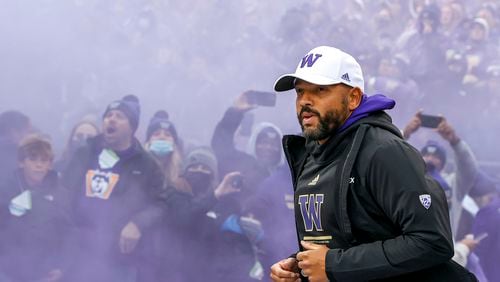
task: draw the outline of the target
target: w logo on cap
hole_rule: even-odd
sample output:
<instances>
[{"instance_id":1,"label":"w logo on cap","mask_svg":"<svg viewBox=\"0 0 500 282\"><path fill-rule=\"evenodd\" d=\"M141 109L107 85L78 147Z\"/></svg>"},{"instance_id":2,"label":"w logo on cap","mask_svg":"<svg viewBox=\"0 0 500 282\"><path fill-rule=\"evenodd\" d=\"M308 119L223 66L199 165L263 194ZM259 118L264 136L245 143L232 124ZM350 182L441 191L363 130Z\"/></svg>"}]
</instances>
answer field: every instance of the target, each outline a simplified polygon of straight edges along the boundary
<instances>
[{"instance_id":1,"label":"w logo on cap","mask_svg":"<svg viewBox=\"0 0 500 282\"><path fill-rule=\"evenodd\" d=\"M323 56L320 54L308 54L302 59L301 63L300 68L303 68L307 63L307 67L312 67L314 64L318 59L319 58Z\"/></svg>"},{"instance_id":2,"label":"w logo on cap","mask_svg":"<svg viewBox=\"0 0 500 282\"><path fill-rule=\"evenodd\" d=\"M342 75L341 78L342 79L346 81L350 82L350 79L348 73L346 73Z\"/></svg>"}]
</instances>

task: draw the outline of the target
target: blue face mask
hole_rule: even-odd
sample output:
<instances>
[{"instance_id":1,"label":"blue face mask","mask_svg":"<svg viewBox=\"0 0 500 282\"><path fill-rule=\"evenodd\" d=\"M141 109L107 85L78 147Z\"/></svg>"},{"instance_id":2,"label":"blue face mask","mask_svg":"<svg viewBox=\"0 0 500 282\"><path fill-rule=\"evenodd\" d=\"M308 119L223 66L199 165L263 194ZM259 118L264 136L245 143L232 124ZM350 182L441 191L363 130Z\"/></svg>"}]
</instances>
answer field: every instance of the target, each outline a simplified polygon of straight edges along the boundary
<instances>
[{"instance_id":1,"label":"blue face mask","mask_svg":"<svg viewBox=\"0 0 500 282\"><path fill-rule=\"evenodd\" d=\"M155 155L161 157L166 156L173 152L174 148L174 146L173 141L161 140L155 140L150 143L149 150Z\"/></svg>"}]
</instances>

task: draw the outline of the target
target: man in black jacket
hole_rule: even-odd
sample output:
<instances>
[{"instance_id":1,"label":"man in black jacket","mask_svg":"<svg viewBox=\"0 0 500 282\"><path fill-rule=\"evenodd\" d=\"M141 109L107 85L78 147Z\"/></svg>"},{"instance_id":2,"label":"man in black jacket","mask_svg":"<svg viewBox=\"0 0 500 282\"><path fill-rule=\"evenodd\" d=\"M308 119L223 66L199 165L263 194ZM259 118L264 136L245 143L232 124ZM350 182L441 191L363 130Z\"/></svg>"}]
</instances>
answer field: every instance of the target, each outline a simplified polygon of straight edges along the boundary
<instances>
[{"instance_id":1,"label":"man in black jacket","mask_svg":"<svg viewBox=\"0 0 500 282\"><path fill-rule=\"evenodd\" d=\"M297 94L296 109L303 136L284 136L283 145L292 174L297 232L300 242L300 251L295 256L274 264L271 269L271 278L275 281L295 281L300 278L307 281L475 281L473 275L452 261L453 247L445 195L437 183L425 175L425 165L417 150L404 141L399 130L391 123L391 118L383 111L394 107L394 101L381 95L366 96L363 92L364 82L361 68L352 56L336 48L321 46L310 51L299 63L295 73L282 76L276 81L275 91L295 90Z\"/></svg>"},{"instance_id":2,"label":"man in black jacket","mask_svg":"<svg viewBox=\"0 0 500 282\"><path fill-rule=\"evenodd\" d=\"M103 115L103 133L88 141L88 145L80 149L76 152L62 176L62 185L70 191L72 215L78 231L74 239L79 250L77 259L79 263L77 268L73 270L71 281L128 281L134 277L136 256L141 243L148 243L140 239L163 215L166 194L163 174L159 165L150 154L145 151L134 135L138 125L140 109L137 97L130 95L110 104Z\"/></svg>"}]
</instances>

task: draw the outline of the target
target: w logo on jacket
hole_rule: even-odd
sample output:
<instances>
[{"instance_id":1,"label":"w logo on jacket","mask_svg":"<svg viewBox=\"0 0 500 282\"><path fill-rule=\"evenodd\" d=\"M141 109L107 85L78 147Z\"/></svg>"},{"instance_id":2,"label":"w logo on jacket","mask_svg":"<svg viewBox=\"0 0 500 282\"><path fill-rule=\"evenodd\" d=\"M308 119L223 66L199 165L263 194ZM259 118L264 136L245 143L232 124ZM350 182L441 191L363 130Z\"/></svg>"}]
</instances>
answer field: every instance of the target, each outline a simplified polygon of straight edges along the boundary
<instances>
[{"instance_id":1,"label":"w logo on jacket","mask_svg":"<svg viewBox=\"0 0 500 282\"><path fill-rule=\"evenodd\" d=\"M309 195L300 195L298 199L299 204L301 213L304 223L305 231L309 232L314 230L314 228L318 231L323 231L321 219L321 207L323 203L324 199L324 194L311 194Z\"/></svg>"}]
</instances>

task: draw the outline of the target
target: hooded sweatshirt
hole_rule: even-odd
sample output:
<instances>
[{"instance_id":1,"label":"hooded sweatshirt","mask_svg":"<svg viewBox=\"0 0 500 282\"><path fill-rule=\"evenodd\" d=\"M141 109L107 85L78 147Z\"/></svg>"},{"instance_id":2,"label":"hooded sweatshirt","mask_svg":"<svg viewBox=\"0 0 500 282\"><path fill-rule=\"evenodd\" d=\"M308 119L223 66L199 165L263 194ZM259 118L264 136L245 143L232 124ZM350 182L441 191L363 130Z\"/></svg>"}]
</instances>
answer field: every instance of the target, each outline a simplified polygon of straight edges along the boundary
<instances>
[{"instance_id":1,"label":"hooded sweatshirt","mask_svg":"<svg viewBox=\"0 0 500 282\"><path fill-rule=\"evenodd\" d=\"M277 134L277 138L282 138L283 134L281 130L275 124L268 122L263 122L259 124L258 124L252 132L252 133L248 142L247 153L251 155L255 158L257 159L256 152L256 145L258 136L265 130L271 129L273 131ZM275 164L271 167L268 167L268 170L271 172L284 163L284 156L285 155L281 154L280 161Z\"/></svg>"},{"instance_id":2,"label":"hooded sweatshirt","mask_svg":"<svg viewBox=\"0 0 500 282\"><path fill-rule=\"evenodd\" d=\"M354 123L359 120L370 115L372 113L379 111L388 110L394 108L395 104L395 101L381 94L376 94L368 97L366 94L362 94L362 99L359 106L354 110L350 116L338 131L341 132L346 129Z\"/></svg>"},{"instance_id":3,"label":"hooded sweatshirt","mask_svg":"<svg viewBox=\"0 0 500 282\"><path fill-rule=\"evenodd\" d=\"M297 136L284 136L285 152L291 169L294 188L295 215L299 240L328 245L329 250L326 257L326 272L330 281L468 281L470 273L452 262L453 248L445 195L437 183L425 174L425 165L418 151L403 140L399 129L392 124L389 116L382 111L394 107L394 101L379 95L363 98L357 110L353 112L343 127L323 144Z\"/></svg>"},{"instance_id":4,"label":"hooded sweatshirt","mask_svg":"<svg viewBox=\"0 0 500 282\"><path fill-rule=\"evenodd\" d=\"M228 173L236 171L241 172L244 177L244 187L238 201L242 201L254 193L262 180L269 176L269 171L251 154L236 149L234 141L234 136L237 129L241 123L244 115L244 112L232 107L225 112L223 117L216 126L211 142L211 146L217 158L218 165L219 177L221 179ZM240 212L238 207L236 212Z\"/></svg>"}]
</instances>

